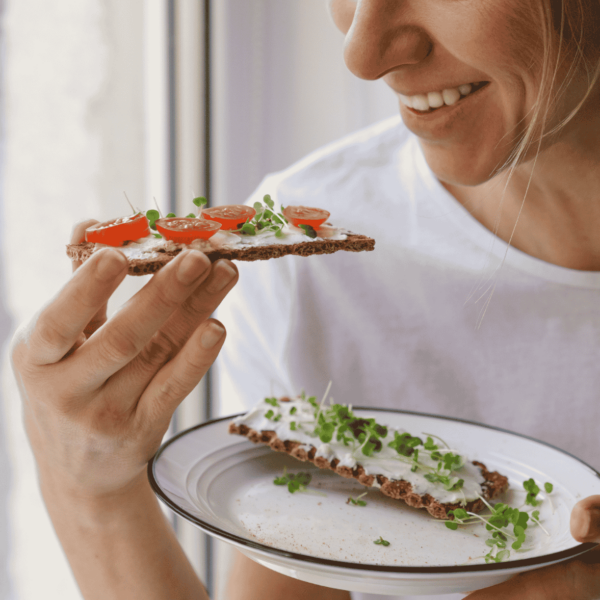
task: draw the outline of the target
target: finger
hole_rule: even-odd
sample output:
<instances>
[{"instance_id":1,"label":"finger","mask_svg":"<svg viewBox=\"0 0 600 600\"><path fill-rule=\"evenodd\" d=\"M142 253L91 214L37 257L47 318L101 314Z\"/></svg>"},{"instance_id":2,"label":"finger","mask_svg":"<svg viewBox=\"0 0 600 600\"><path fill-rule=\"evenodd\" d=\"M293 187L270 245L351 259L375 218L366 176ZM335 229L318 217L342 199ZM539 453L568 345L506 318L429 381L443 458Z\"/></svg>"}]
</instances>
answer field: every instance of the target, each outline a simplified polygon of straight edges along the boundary
<instances>
[{"instance_id":1,"label":"finger","mask_svg":"<svg viewBox=\"0 0 600 600\"><path fill-rule=\"evenodd\" d=\"M590 565L576 560L531 571L518 575L503 583L468 594L465 600L562 600L566 598L575 598L579 600L596 600L600 595L600 565Z\"/></svg>"},{"instance_id":2,"label":"finger","mask_svg":"<svg viewBox=\"0 0 600 600\"><path fill-rule=\"evenodd\" d=\"M214 319L210 319L195 330L180 352L157 373L141 397L137 407L136 414L141 421L151 428L160 427L166 428L174 411L181 402L195 387L208 370L216 358L224 342L226 335L225 329L221 323Z\"/></svg>"},{"instance_id":3,"label":"finger","mask_svg":"<svg viewBox=\"0 0 600 600\"><path fill-rule=\"evenodd\" d=\"M571 534L578 541L583 543L590 542L600 543L600 495L596 495L585 498L576 504L571 514L570 522Z\"/></svg>"},{"instance_id":4,"label":"finger","mask_svg":"<svg viewBox=\"0 0 600 600\"><path fill-rule=\"evenodd\" d=\"M127 273L127 261L123 254L115 250L103 249L92 256L77 272L58 294L39 314L33 324L33 328L27 342L28 355L32 364L42 365L55 363L62 359L77 342L88 323L116 289Z\"/></svg>"},{"instance_id":5,"label":"finger","mask_svg":"<svg viewBox=\"0 0 600 600\"><path fill-rule=\"evenodd\" d=\"M218 260L212 266L210 275L166 322L139 354L114 377L115 383L123 397L138 398L159 369L176 355L199 325L208 319L237 281L239 276L237 269L229 260Z\"/></svg>"},{"instance_id":6,"label":"finger","mask_svg":"<svg viewBox=\"0 0 600 600\"><path fill-rule=\"evenodd\" d=\"M206 278L210 272L210 262L204 254L195 250L186 250L165 266L104 325L90 337L86 343L78 350L80 377L81 381L86 381L86 389L103 385L111 376L133 360L173 313Z\"/></svg>"},{"instance_id":7,"label":"finger","mask_svg":"<svg viewBox=\"0 0 600 600\"><path fill-rule=\"evenodd\" d=\"M92 218L87 220L81 221L74 225L71 233L70 244L78 244L85 241L85 230L89 227L100 222ZM76 260L72 260L72 267L74 271L82 265L82 261Z\"/></svg>"},{"instance_id":8,"label":"finger","mask_svg":"<svg viewBox=\"0 0 600 600\"><path fill-rule=\"evenodd\" d=\"M88 337L94 333L107 319L107 310L108 304L106 301L91 319L84 329L85 337ZM70 244L77 244L85 241L85 230L92 225L99 223L100 222L92 218L78 223L73 227ZM74 273L81 265L82 261L76 260L72 260L72 269Z\"/></svg>"}]
</instances>

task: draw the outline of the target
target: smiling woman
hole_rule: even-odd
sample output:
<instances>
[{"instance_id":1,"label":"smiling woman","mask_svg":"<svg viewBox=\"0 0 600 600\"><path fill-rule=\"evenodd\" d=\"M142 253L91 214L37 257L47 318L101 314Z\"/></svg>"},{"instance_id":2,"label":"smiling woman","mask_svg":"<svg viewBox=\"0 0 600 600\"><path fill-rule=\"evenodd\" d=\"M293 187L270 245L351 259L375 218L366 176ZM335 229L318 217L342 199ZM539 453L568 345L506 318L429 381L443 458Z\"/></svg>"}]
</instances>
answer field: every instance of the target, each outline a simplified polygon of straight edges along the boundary
<instances>
[{"instance_id":1,"label":"smiling woman","mask_svg":"<svg viewBox=\"0 0 600 600\"><path fill-rule=\"evenodd\" d=\"M400 409L482 422L546 441L600 468L600 442L597 434L600 342L600 201L600 129L597 32L600 4L591 0L330 0L331 14L346 38L344 56L349 69L360 78L385 81L400 102L400 115L349 135L264 180L248 201L249 206L267 194L284 207L314 206L377 239L377 252L295 260L294 256L238 268L223 260L210 265L203 254L190 250L168 264L114 316L106 321L105 302L125 276L123 254L111 248L94 254L12 342L12 357L24 405L24 416L49 513L85 598L206 598L205 590L161 515L146 476L146 463L156 451L174 408L197 383L230 335L218 364L218 388L222 412L244 412L267 394L288 398L307 385L318 394L331 379L337 402L374 408ZM600 596L600 568L591 552L582 560L571 560L470 595L470 600L594 598ZM350 591L293 580L240 556L230 577L229 599L350 600ZM600 495L569 503L572 536L579 542L600 542ZM402 566L405 529L390 524L377 547ZM487 468L496 469L504 450L489 441ZM322 514L317 503L307 525L317 532ZM560 473L550 466L544 478L560 487ZM74 231L74 244L83 238L83 225ZM534 455L525 457L528 468L537 469ZM209 317L217 307L223 324Z\"/></svg>"}]
</instances>

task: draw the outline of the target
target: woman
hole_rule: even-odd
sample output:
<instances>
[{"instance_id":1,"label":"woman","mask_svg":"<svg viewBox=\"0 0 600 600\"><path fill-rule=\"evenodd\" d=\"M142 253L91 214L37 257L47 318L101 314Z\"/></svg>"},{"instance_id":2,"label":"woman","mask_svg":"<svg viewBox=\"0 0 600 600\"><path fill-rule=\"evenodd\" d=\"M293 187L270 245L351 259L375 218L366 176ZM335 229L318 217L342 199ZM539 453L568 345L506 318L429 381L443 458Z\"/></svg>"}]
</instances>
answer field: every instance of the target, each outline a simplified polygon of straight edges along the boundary
<instances>
[{"instance_id":1,"label":"woman","mask_svg":"<svg viewBox=\"0 0 600 600\"><path fill-rule=\"evenodd\" d=\"M281 201L323 206L347 226L378 237L376 253L252 264L253 276L243 278L243 291L224 307L223 316L237 340L225 357L221 369L223 395L239 405L260 398L272 378L276 387L319 387L331 376L337 398L461 415L523 431L569 449L598 467L598 440L590 425L598 411L600 325L597 302L600 285L600 204L594 198L600 180L598 84L600 6L597 2L534 0L330 0L333 19L346 36L345 59L353 73L368 80L383 77L400 99L403 122L384 123L329 147L264 184ZM214 360L224 340L224 327L208 317L238 280L237 268L223 260L210 267L205 257L190 250L173 261L103 327L107 299L125 275L124 260L117 251L104 250L93 257L14 340L13 359L24 403L27 429L39 466L41 487L51 517L86 598L203 598L204 592L161 513L146 480L145 465L158 446L173 411ZM574 561L527 574L491 589L474 593L468 598L600 598L600 566ZM349 598L348 593L295 582L240 558L231 577L230 598ZM572 514L572 533L579 541L600 541L600 496L581 501ZM87 222L75 229L73 242L80 240ZM264 320L253 306L269 306Z\"/></svg>"}]
</instances>

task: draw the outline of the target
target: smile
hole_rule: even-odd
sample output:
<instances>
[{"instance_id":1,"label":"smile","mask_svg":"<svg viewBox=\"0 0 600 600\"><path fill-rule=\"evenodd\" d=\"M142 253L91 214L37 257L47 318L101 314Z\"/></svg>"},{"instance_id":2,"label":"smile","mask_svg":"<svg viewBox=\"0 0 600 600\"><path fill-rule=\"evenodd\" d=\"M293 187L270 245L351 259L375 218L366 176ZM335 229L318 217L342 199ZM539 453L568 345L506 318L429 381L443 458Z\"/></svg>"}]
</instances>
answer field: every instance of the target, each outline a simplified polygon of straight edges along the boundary
<instances>
[{"instance_id":1,"label":"smile","mask_svg":"<svg viewBox=\"0 0 600 600\"><path fill-rule=\"evenodd\" d=\"M410 96L399 94L400 101L403 105L420 113L430 113L444 106L452 106L461 100L486 86L489 82L483 81L472 83L464 84L454 88L450 88L439 91L429 92L426 94L419 94Z\"/></svg>"}]
</instances>

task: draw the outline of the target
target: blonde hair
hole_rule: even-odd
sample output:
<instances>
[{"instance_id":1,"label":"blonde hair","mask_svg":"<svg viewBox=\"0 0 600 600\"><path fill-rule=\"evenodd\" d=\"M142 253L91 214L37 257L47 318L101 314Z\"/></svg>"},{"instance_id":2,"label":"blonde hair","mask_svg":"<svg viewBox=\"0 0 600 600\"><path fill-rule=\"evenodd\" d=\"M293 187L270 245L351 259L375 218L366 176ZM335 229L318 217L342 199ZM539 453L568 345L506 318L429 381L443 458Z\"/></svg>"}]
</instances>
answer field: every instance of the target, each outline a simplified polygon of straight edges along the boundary
<instances>
[{"instance_id":1,"label":"blonde hair","mask_svg":"<svg viewBox=\"0 0 600 600\"><path fill-rule=\"evenodd\" d=\"M577 114L590 96L600 77L600 0L531 0L531 4L523 2L515 19L516 31L527 22L539 22L541 26L541 61L537 59L539 48L534 48L529 57L532 68L540 67L541 77L537 98L530 112L531 120L507 159L497 172L508 170L501 205L510 180L516 167L523 162L532 147L535 151L529 179L516 220L511 233L504 256L498 270L504 265L532 180L536 162L544 141L564 128ZM548 129L547 124L554 108L558 106L568 87L582 73L587 79L587 86L580 100L568 114ZM479 300L487 296L478 319L478 327L481 326L495 290L496 281L492 275ZM494 233L498 234L500 206ZM558 78L564 76L557 88Z\"/></svg>"},{"instance_id":2,"label":"blonde hair","mask_svg":"<svg viewBox=\"0 0 600 600\"><path fill-rule=\"evenodd\" d=\"M530 112L531 120L520 140L504 165L514 169L529 151L533 144L537 144L536 158L544 140L560 131L575 117L591 94L600 76L600 0L533 0L530 9L534 13L529 16L541 25L542 60L540 65L541 75L538 96ZM587 79L587 88L582 98L569 114L551 127L547 128L547 123L552 114L553 109L558 106L568 86L583 73ZM559 76L566 68L566 72L563 79L557 87Z\"/></svg>"}]
</instances>

